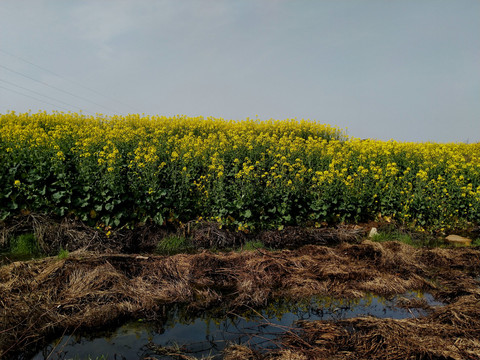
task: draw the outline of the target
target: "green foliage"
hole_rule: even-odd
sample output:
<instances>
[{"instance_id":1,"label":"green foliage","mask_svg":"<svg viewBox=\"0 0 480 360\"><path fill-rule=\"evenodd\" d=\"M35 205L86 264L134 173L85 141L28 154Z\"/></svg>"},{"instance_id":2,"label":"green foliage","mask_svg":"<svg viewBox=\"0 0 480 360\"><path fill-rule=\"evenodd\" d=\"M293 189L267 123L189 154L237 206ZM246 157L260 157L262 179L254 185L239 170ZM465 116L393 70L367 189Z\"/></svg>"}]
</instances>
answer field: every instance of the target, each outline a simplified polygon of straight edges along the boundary
<instances>
[{"instance_id":1,"label":"green foliage","mask_svg":"<svg viewBox=\"0 0 480 360\"><path fill-rule=\"evenodd\" d=\"M390 226L379 230L379 232L372 237L372 241L382 242L391 241L398 241L416 247L439 247L443 246L443 241L439 238L431 234L424 232L417 232L403 229L399 229L394 226Z\"/></svg>"},{"instance_id":2,"label":"green foliage","mask_svg":"<svg viewBox=\"0 0 480 360\"><path fill-rule=\"evenodd\" d=\"M108 117L87 117L80 114L18 114L11 112L0 117L0 220L15 216L24 211L77 217L92 226L111 229L125 226L132 228L140 223L153 222L158 225L179 224L201 219L244 232L298 225L318 226L323 223L360 222L374 220L379 215L400 224L421 230L445 232L449 229L480 223L480 144L424 144L389 142L348 138L338 129L315 122L299 120L269 121L228 121L224 119L128 115Z\"/></svg>"},{"instance_id":3,"label":"green foliage","mask_svg":"<svg viewBox=\"0 0 480 360\"><path fill-rule=\"evenodd\" d=\"M34 234L29 233L27 234L23 234L11 239L10 244L10 253L17 255L37 255L40 253L37 241Z\"/></svg>"},{"instance_id":4,"label":"green foliage","mask_svg":"<svg viewBox=\"0 0 480 360\"><path fill-rule=\"evenodd\" d=\"M58 259L65 259L69 257L69 251L65 249L61 248L60 248L57 258L58 256Z\"/></svg>"},{"instance_id":5,"label":"green foliage","mask_svg":"<svg viewBox=\"0 0 480 360\"><path fill-rule=\"evenodd\" d=\"M379 232L372 237L372 240L378 242L397 241L405 243L409 245L415 246L419 246L417 242L413 241L412 237L408 234L397 231L395 232Z\"/></svg>"},{"instance_id":6,"label":"green foliage","mask_svg":"<svg viewBox=\"0 0 480 360\"><path fill-rule=\"evenodd\" d=\"M178 253L185 252L191 249L189 242L184 236L172 235L162 239L157 245L156 252L160 254L169 255L177 254Z\"/></svg>"},{"instance_id":7,"label":"green foliage","mask_svg":"<svg viewBox=\"0 0 480 360\"><path fill-rule=\"evenodd\" d=\"M264 244L260 241L248 241L243 245L242 249L245 251L250 251L258 249L264 248Z\"/></svg>"}]
</instances>

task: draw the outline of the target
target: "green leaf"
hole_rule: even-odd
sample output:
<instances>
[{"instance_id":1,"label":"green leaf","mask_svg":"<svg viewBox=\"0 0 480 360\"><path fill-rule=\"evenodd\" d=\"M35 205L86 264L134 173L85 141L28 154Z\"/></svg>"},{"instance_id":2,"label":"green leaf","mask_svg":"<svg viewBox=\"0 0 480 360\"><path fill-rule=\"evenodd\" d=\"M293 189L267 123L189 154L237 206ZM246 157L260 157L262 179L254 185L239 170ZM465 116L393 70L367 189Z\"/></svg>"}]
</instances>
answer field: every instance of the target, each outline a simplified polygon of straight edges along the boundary
<instances>
[{"instance_id":1,"label":"green leaf","mask_svg":"<svg viewBox=\"0 0 480 360\"><path fill-rule=\"evenodd\" d=\"M57 192L53 194L52 193L52 197L55 201L59 201L65 194L65 191L59 191Z\"/></svg>"},{"instance_id":2,"label":"green leaf","mask_svg":"<svg viewBox=\"0 0 480 360\"><path fill-rule=\"evenodd\" d=\"M88 207L89 204L88 201L80 199L79 201L78 199L77 206L81 208Z\"/></svg>"},{"instance_id":3,"label":"green leaf","mask_svg":"<svg viewBox=\"0 0 480 360\"><path fill-rule=\"evenodd\" d=\"M10 212L5 211L1 211L3 212L0 212L0 221L2 221L6 219L7 219L7 218L10 214Z\"/></svg>"},{"instance_id":4,"label":"green leaf","mask_svg":"<svg viewBox=\"0 0 480 360\"><path fill-rule=\"evenodd\" d=\"M247 209L244 214L245 219L246 218L250 218L252 215L251 210Z\"/></svg>"},{"instance_id":5,"label":"green leaf","mask_svg":"<svg viewBox=\"0 0 480 360\"><path fill-rule=\"evenodd\" d=\"M153 218L152 220L157 224L159 225L163 225L164 221L164 219L161 213L157 213Z\"/></svg>"}]
</instances>

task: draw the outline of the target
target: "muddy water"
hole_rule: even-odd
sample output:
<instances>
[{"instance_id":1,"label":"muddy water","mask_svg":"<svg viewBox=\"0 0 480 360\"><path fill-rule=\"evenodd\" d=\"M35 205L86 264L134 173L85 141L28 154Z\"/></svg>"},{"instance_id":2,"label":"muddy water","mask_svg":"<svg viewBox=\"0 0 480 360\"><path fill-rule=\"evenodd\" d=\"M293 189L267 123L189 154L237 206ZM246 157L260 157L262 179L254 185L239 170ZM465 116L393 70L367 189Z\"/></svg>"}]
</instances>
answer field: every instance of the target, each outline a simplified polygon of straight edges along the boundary
<instances>
[{"instance_id":1,"label":"muddy water","mask_svg":"<svg viewBox=\"0 0 480 360\"><path fill-rule=\"evenodd\" d=\"M424 315L426 311L415 309L405 309L394 306L401 297L396 297L389 299L370 295L358 300L344 300L316 297L306 300L293 302L285 299L274 301L260 311L249 310L240 314L219 311L205 312L198 316L191 315L183 308L174 308L165 312L158 321L148 322L141 319L127 323L120 327L101 332L79 333L66 335L57 339L34 356L33 359L98 359L102 356L106 359L141 359L150 357L156 359L169 359L176 358L161 353L167 348L181 350L182 354L199 358L212 355L221 359L221 352L229 343L247 344L259 350L275 348L277 343L276 338L287 330L292 330L295 322L299 320L334 320L367 315L385 318L405 318ZM429 294L411 292L402 296L411 299L424 299L429 305L441 305Z\"/></svg>"}]
</instances>

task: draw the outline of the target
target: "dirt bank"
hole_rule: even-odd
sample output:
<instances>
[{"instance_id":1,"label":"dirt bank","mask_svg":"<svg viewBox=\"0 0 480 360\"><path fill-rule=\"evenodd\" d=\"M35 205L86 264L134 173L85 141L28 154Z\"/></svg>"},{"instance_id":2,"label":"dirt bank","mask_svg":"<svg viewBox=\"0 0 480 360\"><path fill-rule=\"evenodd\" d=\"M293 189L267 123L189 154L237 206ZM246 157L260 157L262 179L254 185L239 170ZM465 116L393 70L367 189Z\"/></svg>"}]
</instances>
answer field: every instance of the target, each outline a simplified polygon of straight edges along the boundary
<instances>
[{"instance_id":1,"label":"dirt bank","mask_svg":"<svg viewBox=\"0 0 480 360\"><path fill-rule=\"evenodd\" d=\"M233 309L244 306L260 306L276 296L300 297L314 295L356 298L368 293L388 296L414 289L428 291L448 305L420 320L357 319L345 320L335 323L314 322L302 324L302 342L287 336L284 340L287 350L269 354L267 358L284 357L287 351L309 358L342 358L343 354L357 358L401 358L394 356L417 337L425 336L412 351L413 358L457 359L479 349L480 337L479 298L480 250L471 248L439 249L419 249L400 243L375 243L367 240L359 244L341 244L335 247L309 245L298 249L273 252L264 250L246 252L182 254L173 256L101 255L84 252L73 253L66 259L48 258L34 261L13 263L0 269L0 358L21 349L33 348L49 335L67 330L99 326L129 317L154 317L164 304L184 303L197 310L222 305ZM449 343L448 353L432 356L425 349L434 345L440 336ZM246 358L257 357L247 349L235 349ZM395 341L395 334L410 336L411 340Z\"/></svg>"},{"instance_id":2,"label":"dirt bank","mask_svg":"<svg viewBox=\"0 0 480 360\"><path fill-rule=\"evenodd\" d=\"M170 224L170 226L158 226L152 223L139 225L132 229L123 228L113 229L106 227L96 227L90 226L79 220L71 217L57 218L40 214L29 213L0 222L0 249L8 249L11 239L23 234L34 234L40 253L48 255L56 255L61 248L71 252L79 250L106 253L123 253L154 252L157 246L162 239L172 236L179 236L188 239L189 244L192 249L231 249L240 247L248 241L259 241L269 248L297 248L304 245L334 245L343 242L357 242L366 236L372 226L378 226L377 223L358 225L339 225L334 227L310 228L299 226L285 227L282 231L270 230L249 233L223 228L217 223L198 221L182 224Z\"/></svg>"}]
</instances>

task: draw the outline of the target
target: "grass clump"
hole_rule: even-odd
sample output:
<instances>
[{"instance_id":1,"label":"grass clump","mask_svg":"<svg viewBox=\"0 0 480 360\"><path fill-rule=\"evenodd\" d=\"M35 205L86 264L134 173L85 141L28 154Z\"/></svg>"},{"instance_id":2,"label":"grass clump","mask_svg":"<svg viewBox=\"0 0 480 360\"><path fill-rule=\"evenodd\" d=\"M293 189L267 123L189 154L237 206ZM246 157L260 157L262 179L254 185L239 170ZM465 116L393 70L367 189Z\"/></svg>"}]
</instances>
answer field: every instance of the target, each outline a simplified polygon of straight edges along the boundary
<instances>
[{"instance_id":1,"label":"grass clump","mask_svg":"<svg viewBox=\"0 0 480 360\"><path fill-rule=\"evenodd\" d=\"M65 249L61 248L60 249L58 255L57 254L58 259L65 259L69 257L69 251Z\"/></svg>"},{"instance_id":2,"label":"grass clump","mask_svg":"<svg viewBox=\"0 0 480 360\"><path fill-rule=\"evenodd\" d=\"M40 253L37 241L33 233L26 233L28 234L23 234L16 237L11 240L10 245L10 253L17 255L38 255Z\"/></svg>"},{"instance_id":3,"label":"grass clump","mask_svg":"<svg viewBox=\"0 0 480 360\"><path fill-rule=\"evenodd\" d=\"M439 237L433 235L426 232L415 231L400 227L391 225L389 226L385 226L379 229L378 233L377 233L371 237L371 241L379 242L398 241L414 247L439 247L443 245L443 241L438 238Z\"/></svg>"},{"instance_id":4,"label":"grass clump","mask_svg":"<svg viewBox=\"0 0 480 360\"><path fill-rule=\"evenodd\" d=\"M252 250L260 249L265 247L263 243L260 241L248 241L243 245L242 250L247 251L254 251Z\"/></svg>"},{"instance_id":5,"label":"grass clump","mask_svg":"<svg viewBox=\"0 0 480 360\"><path fill-rule=\"evenodd\" d=\"M398 241L401 242L405 243L412 246L418 246L419 244L413 240L413 238L408 234L403 233L399 232L379 232L372 236L372 240L376 242Z\"/></svg>"},{"instance_id":6,"label":"grass clump","mask_svg":"<svg viewBox=\"0 0 480 360\"><path fill-rule=\"evenodd\" d=\"M191 248L190 244L186 237L177 235L172 235L162 239L157 245L156 250L157 254L167 255L171 255L183 252L188 252Z\"/></svg>"}]
</instances>

